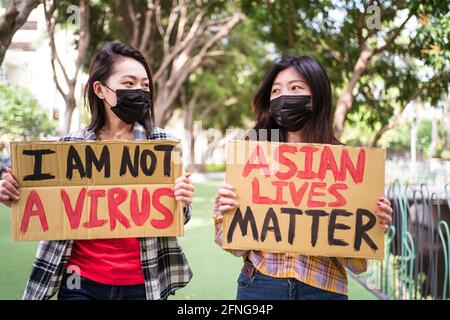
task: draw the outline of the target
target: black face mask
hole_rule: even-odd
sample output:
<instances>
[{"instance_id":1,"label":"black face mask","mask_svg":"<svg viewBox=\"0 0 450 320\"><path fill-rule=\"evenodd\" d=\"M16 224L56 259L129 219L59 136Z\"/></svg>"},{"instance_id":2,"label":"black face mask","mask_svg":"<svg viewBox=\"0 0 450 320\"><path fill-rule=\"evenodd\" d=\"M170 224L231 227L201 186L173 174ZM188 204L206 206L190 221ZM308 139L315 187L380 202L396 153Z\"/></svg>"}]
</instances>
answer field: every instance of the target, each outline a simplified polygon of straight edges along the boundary
<instances>
[{"instance_id":1,"label":"black face mask","mask_svg":"<svg viewBox=\"0 0 450 320\"><path fill-rule=\"evenodd\" d=\"M270 109L269 109L271 117L275 120L278 125L290 132L295 132L301 130L307 122L312 110L312 100L310 95L283 95L270 101Z\"/></svg>"},{"instance_id":2,"label":"black face mask","mask_svg":"<svg viewBox=\"0 0 450 320\"><path fill-rule=\"evenodd\" d=\"M119 89L115 91L105 85L107 88L116 93L117 101L116 106L112 106L105 100L105 101L111 108L115 115L119 117L123 121L128 124L132 124L137 121L142 119L144 115L150 107L150 101L151 93L142 89Z\"/></svg>"}]
</instances>

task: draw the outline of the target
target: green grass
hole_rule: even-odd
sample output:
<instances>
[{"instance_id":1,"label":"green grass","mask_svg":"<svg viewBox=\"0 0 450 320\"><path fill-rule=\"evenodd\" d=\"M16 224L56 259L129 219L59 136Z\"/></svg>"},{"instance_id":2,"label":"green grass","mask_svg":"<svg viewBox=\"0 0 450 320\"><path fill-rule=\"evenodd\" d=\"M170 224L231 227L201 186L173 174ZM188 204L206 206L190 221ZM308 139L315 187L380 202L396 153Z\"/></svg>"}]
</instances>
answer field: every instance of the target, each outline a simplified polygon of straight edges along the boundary
<instances>
[{"instance_id":1,"label":"green grass","mask_svg":"<svg viewBox=\"0 0 450 320\"><path fill-rule=\"evenodd\" d=\"M194 274L192 281L184 288L178 291L172 299L235 299L236 291L236 281L242 265L242 259L231 255L220 248L214 241L214 231L213 222L211 217L212 201L217 189L218 181L195 183L196 193L194 199L192 220L186 225L185 236L178 239L185 252ZM0 299L21 299L24 287L29 276L37 244L36 242L12 242L10 234L10 220L9 209L0 204ZM371 293L358 283L349 277L349 299L377 299Z\"/></svg>"}]
</instances>

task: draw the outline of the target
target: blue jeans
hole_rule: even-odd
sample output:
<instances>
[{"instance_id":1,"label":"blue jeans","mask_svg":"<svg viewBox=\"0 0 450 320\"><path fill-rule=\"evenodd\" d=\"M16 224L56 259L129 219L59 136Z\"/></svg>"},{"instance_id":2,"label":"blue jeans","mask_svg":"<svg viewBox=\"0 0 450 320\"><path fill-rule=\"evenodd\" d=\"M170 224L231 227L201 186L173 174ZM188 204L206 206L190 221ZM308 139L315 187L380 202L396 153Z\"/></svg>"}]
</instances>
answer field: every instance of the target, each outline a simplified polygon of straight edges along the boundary
<instances>
[{"instance_id":1,"label":"blue jeans","mask_svg":"<svg viewBox=\"0 0 450 320\"><path fill-rule=\"evenodd\" d=\"M96 282L81 276L78 276L80 280L78 287L69 286L75 282L68 278L69 276L73 277L78 275L72 275L65 272L61 282L61 285L58 294L58 300L146 300L145 284L137 285L127 285L123 286L107 285Z\"/></svg>"},{"instance_id":2,"label":"blue jeans","mask_svg":"<svg viewBox=\"0 0 450 320\"><path fill-rule=\"evenodd\" d=\"M242 271L237 281L238 285L237 294L237 300L346 300L348 299L346 295L335 293L311 286L292 278L276 278L264 275L256 269L254 269L253 275L250 277Z\"/></svg>"}]
</instances>

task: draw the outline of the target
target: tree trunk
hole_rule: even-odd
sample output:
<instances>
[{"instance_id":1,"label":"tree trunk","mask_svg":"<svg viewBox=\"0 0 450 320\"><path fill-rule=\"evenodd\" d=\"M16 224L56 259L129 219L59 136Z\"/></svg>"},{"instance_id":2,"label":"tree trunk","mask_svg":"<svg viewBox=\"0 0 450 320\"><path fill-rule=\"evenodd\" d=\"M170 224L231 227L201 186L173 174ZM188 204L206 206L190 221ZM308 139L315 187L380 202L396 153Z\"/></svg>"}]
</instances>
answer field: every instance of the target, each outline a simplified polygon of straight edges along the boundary
<instances>
[{"instance_id":1,"label":"tree trunk","mask_svg":"<svg viewBox=\"0 0 450 320\"><path fill-rule=\"evenodd\" d=\"M342 135L347 114L352 106L353 100L353 91L360 79L363 73L368 66L373 55L373 51L364 48L361 52L359 57L354 67L351 78L345 90L341 95L338 100L336 107L334 121L334 130L336 138L340 139Z\"/></svg>"},{"instance_id":2,"label":"tree trunk","mask_svg":"<svg viewBox=\"0 0 450 320\"><path fill-rule=\"evenodd\" d=\"M59 0L54 0L48 8L48 3L44 2L44 7L51 52L51 62L53 74L53 78L58 91L65 100L66 108L64 115L64 120L60 127L59 133L62 135L69 133L73 112L76 107L76 99L75 95L77 82L79 73L82 68L85 59L88 46L90 39L89 23L90 17L90 0L80 0L80 13L79 38L77 48L77 56L74 62L75 66L75 71L72 77L69 77L66 70L66 67L60 58L56 48L55 37L54 33L56 21L54 15L58 13ZM63 76L63 80L59 79L57 75L57 66L61 69ZM61 88L65 86L69 89L67 93ZM60 84L64 82L64 86Z\"/></svg>"},{"instance_id":3,"label":"tree trunk","mask_svg":"<svg viewBox=\"0 0 450 320\"><path fill-rule=\"evenodd\" d=\"M167 114L170 108L174 102L176 97L170 98L168 92L169 88L165 85L161 85L158 90L158 94L155 101L154 105L155 115L155 124L159 127L164 128L170 118Z\"/></svg>"},{"instance_id":4,"label":"tree trunk","mask_svg":"<svg viewBox=\"0 0 450 320\"><path fill-rule=\"evenodd\" d=\"M375 55L377 55L383 52L390 47L413 15L413 11L410 11L407 17L399 27L391 29L387 33L387 38L385 44L370 51L366 46L367 41L369 36L373 34L370 31L366 37L362 37L362 28L364 17L367 11L366 5L363 16L359 18L357 31L360 49L360 55L354 67L351 78L347 87L339 98L336 106L334 122L334 132L337 139L340 139L343 133L346 117L353 103L353 90L360 79L364 71L369 67L371 58Z\"/></svg>"},{"instance_id":5,"label":"tree trunk","mask_svg":"<svg viewBox=\"0 0 450 320\"><path fill-rule=\"evenodd\" d=\"M71 124L72 116L75 109L76 104L75 99L69 99L66 103L66 107L64 115L64 120L60 128L60 135L64 135L70 132L70 128Z\"/></svg>"},{"instance_id":6,"label":"tree trunk","mask_svg":"<svg viewBox=\"0 0 450 320\"><path fill-rule=\"evenodd\" d=\"M429 148L429 157L430 159L434 157L435 156L438 139L438 134L437 119L435 115L434 114L432 119L431 138L431 142Z\"/></svg>"},{"instance_id":7,"label":"tree trunk","mask_svg":"<svg viewBox=\"0 0 450 320\"><path fill-rule=\"evenodd\" d=\"M196 107L199 95L196 92L190 99L188 103L186 95L185 90L183 90L181 96L181 101L182 107L185 112L185 116L184 127L186 135L186 142L188 146L189 152L189 172L197 172L201 171L200 167L197 165L195 157L195 134L194 117L195 107Z\"/></svg>"},{"instance_id":8,"label":"tree trunk","mask_svg":"<svg viewBox=\"0 0 450 320\"><path fill-rule=\"evenodd\" d=\"M195 159L195 142L194 135L193 114L194 108L193 104L189 103L183 103L183 107L185 111L185 118L184 125L185 133L187 134L186 138L186 143L188 144L189 154L189 171L193 172L194 171Z\"/></svg>"},{"instance_id":9,"label":"tree trunk","mask_svg":"<svg viewBox=\"0 0 450 320\"><path fill-rule=\"evenodd\" d=\"M32 10L40 4L40 0L24 0L20 1L16 0L11 0L6 10L4 15L0 17L0 66L2 63L6 52L16 31L20 29L27 20L28 17Z\"/></svg>"},{"instance_id":10,"label":"tree trunk","mask_svg":"<svg viewBox=\"0 0 450 320\"><path fill-rule=\"evenodd\" d=\"M194 5L187 1L174 1L170 6L170 12L167 18L161 16L162 10L160 1L149 1L147 8L139 14L145 17L144 21L136 20L136 12L132 1L128 0L125 14L129 14L126 20L127 30L132 30L129 36L130 42L139 48L148 59L152 57L151 51L158 47L154 44L158 41L162 43L161 54L162 58L153 74L156 96L154 104L156 126L164 127L172 115L181 91L186 84L190 75L200 68L209 57L219 55L213 49L222 39L228 36L235 27L245 17L239 12L234 12L230 17L218 18L208 17L206 9L198 3Z\"/></svg>"},{"instance_id":11,"label":"tree trunk","mask_svg":"<svg viewBox=\"0 0 450 320\"><path fill-rule=\"evenodd\" d=\"M444 148L450 150L450 99L448 93L444 101L444 111L443 109L444 116L443 120L444 132Z\"/></svg>"}]
</instances>

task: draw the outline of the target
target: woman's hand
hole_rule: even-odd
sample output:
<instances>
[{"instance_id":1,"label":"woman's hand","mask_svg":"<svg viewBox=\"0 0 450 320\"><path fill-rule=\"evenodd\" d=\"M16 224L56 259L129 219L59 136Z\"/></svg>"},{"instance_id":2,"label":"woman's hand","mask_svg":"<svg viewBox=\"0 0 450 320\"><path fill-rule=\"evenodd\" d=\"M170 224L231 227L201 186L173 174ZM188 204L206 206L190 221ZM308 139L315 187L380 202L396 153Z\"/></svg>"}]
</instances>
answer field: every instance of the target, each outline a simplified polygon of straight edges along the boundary
<instances>
[{"instance_id":1,"label":"woman's hand","mask_svg":"<svg viewBox=\"0 0 450 320\"><path fill-rule=\"evenodd\" d=\"M19 200L19 193L18 184L12 173L12 171L8 166L5 173L4 172L2 176L2 180L0 180L0 203L1 203L9 207L11 207L11 202L14 200Z\"/></svg>"},{"instance_id":2,"label":"woman's hand","mask_svg":"<svg viewBox=\"0 0 450 320\"><path fill-rule=\"evenodd\" d=\"M175 180L175 184L173 188L174 193L176 201L180 201L182 202L184 207L188 206L188 205L192 204L192 200L194 189L192 182L189 178L191 174L189 172L182 175Z\"/></svg>"},{"instance_id":3,"label":"woman's hand","mask_svg":"<svg viewBox=\"0 0 450 320\"><path fill-rule=\"evenodd\" d=\"M390 201L386 198L381 196L378 200L377 204L378 210L376 211L376 215L380 217L381 219L379 222L382 229L386 231L387 231L389 227L392 223L392 217L393 209L392 209Z\"/></svg>"},{"instance_id":4,"label":"woman's hand","mask_svg":"<svg viewBox=\"0 0 450 320\"><path fill-rule=\"evenodd\" d=\"M219 212L222 214L227 211L231 210L235 208L239 205L236 200L237 196L235 192L233 192L234 187L231 185L226 183L222 183L219 187L218 193L217 195L219 202Z\"/></svg>"}]
</instances>

